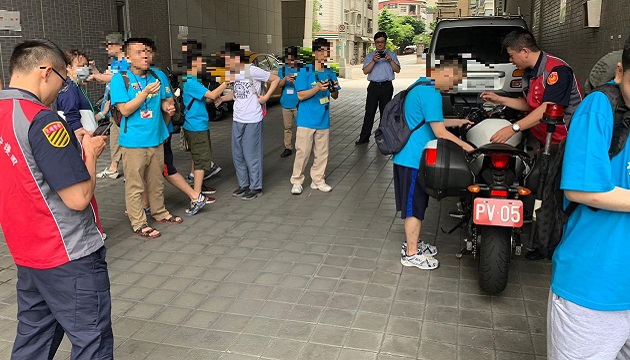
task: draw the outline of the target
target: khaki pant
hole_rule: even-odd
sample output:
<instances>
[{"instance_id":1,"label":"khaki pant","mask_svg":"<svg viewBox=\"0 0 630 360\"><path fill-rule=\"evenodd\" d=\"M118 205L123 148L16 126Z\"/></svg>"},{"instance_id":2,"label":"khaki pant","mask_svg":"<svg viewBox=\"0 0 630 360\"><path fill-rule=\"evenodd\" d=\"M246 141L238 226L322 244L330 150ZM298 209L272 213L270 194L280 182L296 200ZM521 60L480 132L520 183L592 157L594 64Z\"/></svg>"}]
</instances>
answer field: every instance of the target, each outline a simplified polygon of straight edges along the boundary
<instances>
[{"instance_id":1,"label":"khaki pant","mask_svg":"<svg viewBox=\"0 0 630 360\"><path fill-rule=\"evenodd\" d=\"M297 109L284 109L283 107L282 112L284 127L284 145L285 149L293 149L293 135L295 127Z\"/></svg>"},{"instance_id":2,"label":"khaki pant","mask_svg":"<svg viewBox=\"0 0 630 360\"><path fill-rule=\"evenodd\" d=\"M110 139L110 151L111 161L119 163L121 161L122 155L121 148L118 141L120 134L120 127L115 124L114 120L111 116L109 121L113 123L110 128L109 141Z\"/></svg>"},{"instance_id":3,"label":"khaki pant","mask_svg":"<svg viewBox=\"0 0 630 360\"><path fill-rule=\"evenodd\" d=\"M165 209L163 192L164 186L162 172L164 164L164 149L162 144L157 147L149 148L129 148L121 147L123 168L125 175L125 196L127 213L130 219L133 230L135 231L147 224L147 218L143 206L143 193L146 191L147 196L153 217L158 221L171 217L170 213Z\"/></svg>"},{"instance_id":4,"label":"khaki pant","mask_svg":"<svg viewBox=\"0 0 630 360\"><path fill-rule=\"evenodd\" d=\"M322 185L325 181L324 177L328 159L329 151L329 129L322 130L318 130L301 127L297 127L295 146L296 150L293 172L291 179L291 184L303 184L304 180L304 171L309 160L312 149L314 153L314 159L310 174L312 180L317 186Z\"/></svg>"}]
</instances>

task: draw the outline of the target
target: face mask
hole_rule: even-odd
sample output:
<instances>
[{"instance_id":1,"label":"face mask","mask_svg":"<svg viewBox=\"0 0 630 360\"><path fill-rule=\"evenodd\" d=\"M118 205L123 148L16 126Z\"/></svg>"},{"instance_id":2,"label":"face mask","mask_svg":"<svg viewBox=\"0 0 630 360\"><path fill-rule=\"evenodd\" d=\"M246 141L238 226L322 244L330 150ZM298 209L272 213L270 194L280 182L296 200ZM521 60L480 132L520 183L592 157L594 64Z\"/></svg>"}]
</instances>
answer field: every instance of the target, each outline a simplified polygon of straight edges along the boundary
<instances>
[{"instance_id":1,"label":"face mask","mask_svg":"<svg viewBox=\"0 0 630 360\"><path fill-rule=\"evenodd\" d=\"M83 66L85 67L81 67L77 68L77 79L80 81L86 81L90 75L91 71L91 68L88 66Z\"/></svg>"}]
</instances>

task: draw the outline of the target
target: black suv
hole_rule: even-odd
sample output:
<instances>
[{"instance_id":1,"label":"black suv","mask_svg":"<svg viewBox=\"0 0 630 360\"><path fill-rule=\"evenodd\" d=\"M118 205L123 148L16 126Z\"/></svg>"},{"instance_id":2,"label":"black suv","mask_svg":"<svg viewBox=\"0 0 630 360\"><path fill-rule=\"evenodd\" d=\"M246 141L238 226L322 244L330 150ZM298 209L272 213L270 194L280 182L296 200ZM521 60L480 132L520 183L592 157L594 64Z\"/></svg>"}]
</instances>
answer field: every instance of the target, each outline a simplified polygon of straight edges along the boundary
<instances>
[{"instance_id":1,"label":"black suv","mask_svg":"<svg viewBox=\"0 0 630 360\"><path fill-rule=\"evenodd\" d=\"M509 62L509 56L502 46L503 39L511 31L520 28L527 28L526 22L519 16L502 16L500 17L471 17L439 20L436 26L428 52L431 59L438 60L440 55L446 55L459 54L468 59L467 67L468 71L467 78L449 94L443 96L443 108L445 117L459 117L466 108L466 103L475 104L479 102L478 95L484 91L493 91L505 96L519 97L522 93L522 72Z\"/></svg>"}]
</instances>

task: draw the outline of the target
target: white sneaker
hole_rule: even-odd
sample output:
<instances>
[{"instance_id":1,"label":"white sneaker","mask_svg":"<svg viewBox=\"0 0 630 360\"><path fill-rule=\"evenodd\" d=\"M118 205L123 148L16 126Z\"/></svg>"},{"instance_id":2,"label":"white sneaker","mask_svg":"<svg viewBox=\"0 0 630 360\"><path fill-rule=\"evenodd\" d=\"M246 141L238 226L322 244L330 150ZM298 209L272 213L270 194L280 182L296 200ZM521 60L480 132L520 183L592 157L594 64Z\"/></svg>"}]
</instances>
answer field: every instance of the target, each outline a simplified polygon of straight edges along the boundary
<instances>
[{"instance_id":1,"label":"white sneaker","mask_svg":"<svg viewBox=\"0 0 630 360\"><path fill-rule=\"evenodd\" d=\"M323 192L328 192L332 191L332 187L326 183L324 183L318 186L313 182L311 182L311 186L310 184L311 189L317 189Z\"/></svg>"},{"instance_id":2,"label":"white sneaker","mask_svg":"<svg viewBox=\"0 0 630 360\"><path fill-rule=\"evenodd\" d=\"M435 257L438 253L437 247L426 243L422 241L418 243L418 253L428 256ZM406 256L407 246L406 242L404 242L401 249L401 256Z\"/></svg>"},{"instance_id":3,"label":"white sneaker","mask_svg":"<svg viewBox=\"0 0 630 360\"><path fill-rule=\"evenodd\" d=\"M105 169L97 174L97 178L103 178L116 179L119 177L119 173L116 171L112 172L111 170L110 172L108 168L105 168Z\"/></svg>"},{"instance_id":4,"label":"white sneaker","mask_svg":"<svg viewBox=\"0 0 630 360\"><path fill-rule=\"evenodd\" d=\"M292 187L291 192L293 195L298 195L302 193L303 189L302 185L298 184L294 184Z\"/></svg>"},{"instance_id":5,"label":"white sneaker","mask_svg":"<svg viewBox=\"0 0 630 360\"><path fill-rule=\"evenodd\" d=\"M410 256L405 256L407 255L401 257L401 264L404 266L412 267L411 266L419 268L419 269L428 270L436 269L439 265L438 260L428 256L424 255L418 253L414 255Z\"/></svg>"}]
</instances>

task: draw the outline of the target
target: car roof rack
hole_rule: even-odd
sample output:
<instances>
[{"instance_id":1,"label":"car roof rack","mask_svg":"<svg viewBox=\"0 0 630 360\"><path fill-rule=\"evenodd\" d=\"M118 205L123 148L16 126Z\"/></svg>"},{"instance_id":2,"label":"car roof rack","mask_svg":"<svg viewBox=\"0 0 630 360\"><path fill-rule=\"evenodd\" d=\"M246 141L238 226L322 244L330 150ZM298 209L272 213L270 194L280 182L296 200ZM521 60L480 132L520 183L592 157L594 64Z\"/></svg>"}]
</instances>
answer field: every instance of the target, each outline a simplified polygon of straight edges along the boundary
<instances>
[{"instance_id":1,"label":"car roof rack","mask_svg":"<svg viewBox=\"0 0 630 360\"><path fill-rule=\"evenodd\" d=\"M524 19L522 15L514 15L508 14L504 15L486 16L476 16L454 17L442 17L439 13L437 19L438 22L442 20L454 20L487 19Z\"/></svg>"}]
</instances>

